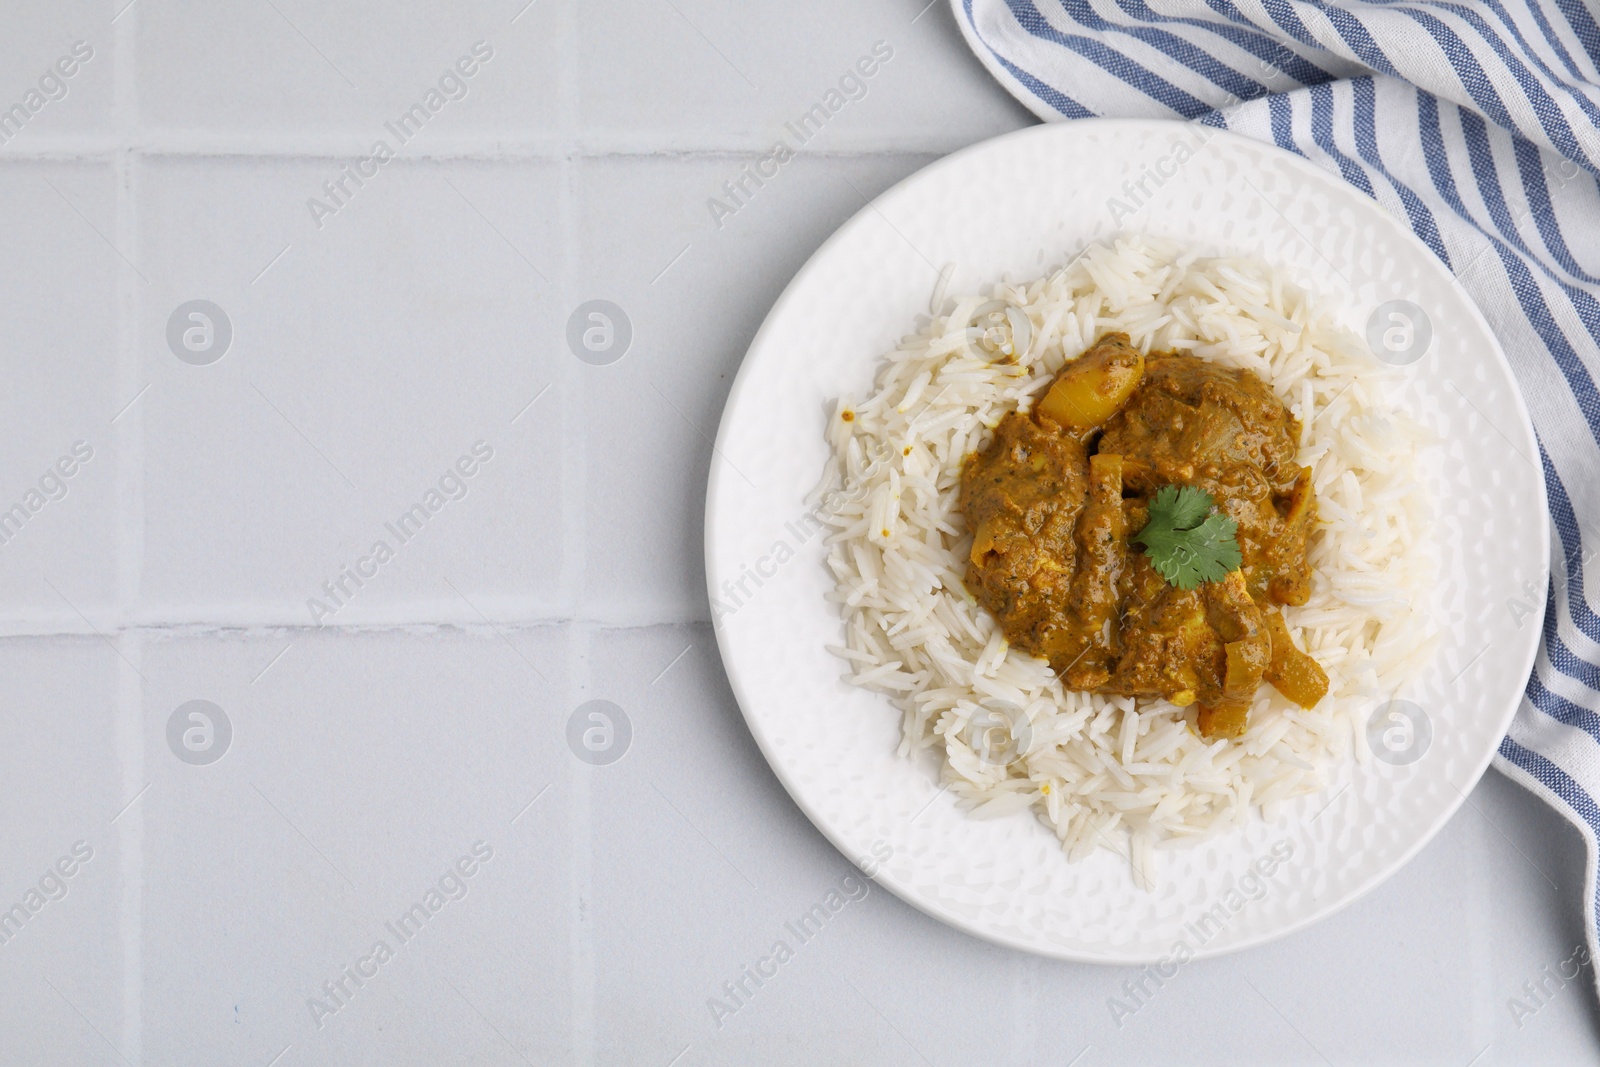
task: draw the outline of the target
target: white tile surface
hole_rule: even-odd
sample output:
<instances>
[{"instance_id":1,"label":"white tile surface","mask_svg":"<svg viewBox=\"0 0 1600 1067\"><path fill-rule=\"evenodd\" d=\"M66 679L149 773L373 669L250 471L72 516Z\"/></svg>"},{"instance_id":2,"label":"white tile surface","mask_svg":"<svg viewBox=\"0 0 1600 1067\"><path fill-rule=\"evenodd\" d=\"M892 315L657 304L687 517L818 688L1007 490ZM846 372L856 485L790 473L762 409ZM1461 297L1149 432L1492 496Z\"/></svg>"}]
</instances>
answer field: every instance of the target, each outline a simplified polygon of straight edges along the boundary
<instances>
[{"instance_id":1,"label":"white tile surface","mask_svg":"<svg viewBox=\"0 0 1600 1067\"><path fill-rule=\"evenodd\" d=\"M318 6L301 0L215 5L115 1L14 11L0 40L0 104L21 96L79 38L96 54L0 153L9 228L0 249L0 321L12 386L0 399L0 511L82 438L95 455L0 551L1 908L81 839L95 856L0 952L0 1061L113 1064L817 1064L1383 1062L1510 1064L1590 1061L1600 1044L1589 970L1520 1027L1506 1003L1581 940L1581 846L1552 811L1492 773L1438 839L1390 883L1317 927L1259 950L1187 968L1119 1027L1108 1005L1135 971L1059 964L1004 950L949 930L875 886L804 942L785 926L855 872L792 804L760 756L729 692L708 625L701 556L703 493L715 429L733 372L768 307L810 253L869 197L946 152L1031 121L966 52L945 5L900 0L806 5L695 0ZM481 39L495 52L478 73L319 227L308 206L456 61ZM719 220L708 206L881 40L894 52L770 180ZM620 304L634 332L628 353L608 367L579 361L566 342L568 316L592 298ZM172 311L200 297L223 307L234 332L227 354L206 367L179 361L166 341ZM222 760L193 766L168 746L167 719L193 698L221 705L235 731ZM619 762L591 766L568 745L568 718L590 699L623 707L633 734ZM480 839L494 854L405 946L384 928ZM387 528L481 439L495 451L404 545ZM397 954L318 1027L306 1000L387 935ZM385 538L388 560L316 629L307 602ZM738 1003L725 990L783 939L795 955Z\"/></svg>"},{"instance_id":2,"label":"white tile surface","mask_svg":"<svg viewBox=\"0 0 1600 1067\"><path fill-rule=\"evenodd\" d=\"M142 284L117 247L116 179L111 167L101 164L13 162L0 166L0 194L9 206L7 238L0 246L0 334L8 340L8 388L0 398L0 514L26 508L0 526L0 618L39 617L78 621L77 609L94 614L116 600L116 473L123 437L112 421L124 401L117 373L119 288Z\"/></svg>"},{"instance_id":3,"label":"white tile surface","mask_svg":"<svg viewBox=\"0 0 1600 1067\"><path fill-rule=\"evenodd\" d=\"M641 1049L660 1048L668 1059L686 1044L702 1045L716 1032L705 999L769 948L780 924L774 917L799 884L836 875L847 868L787 800L742 724L718 666L713 638L706 627L597 632L589 648L590 693L618 703L633 719L633 744L623 762L594 769L589 777L592 921L587 927L597 962L594 1011L598 1062L637 1062Z\"/></svg>"},{"instance_id":4,"label":"white tile surface","mask_svg":"<svg viewBox=\"0 0 1600 1067\"><path fill-rule=\"evenodd\" d=\"M7 75L0 93L0 108L8 112L15 104L23 104L30 112L19 133L14 119L1 128L0 159L8 152L27 149L65 135L109 132L112 126L114 47L113 19L124 0L94 0L86 3L66 5L41 4L19 5L7 13L5 34L0 36L0 67Z\"/></svg>"},{"instance_id":5,"label":"white tile surface","mask_svg":"<svg viewBox=\"0 0 1600 1067\"><path fill-rule=\"evenodd\" d=\"M126 891L137 842L119 813L136 789L121 754L130 749L131 732L120 718L119 689L133 671L98 637L12 640L0 643L0 668L7 681L0 699L0 778L5 784L5 817L0 823L0 949L0 1025L7 1056L15 1062L103 1062L115 1058L106 1045L126 1045L125 1008L130 958L136 961L137 918ZM8 917L18 904L31 910L19 927Z\"/></svg>"},{"instance_id":6,"label":"white tile surface","mask_svg":"<svg viewBox=\"0 0 1600 1067\"><path fill-rule=\"evenodd\" d=\"M474 1010L490 1017L524 1056L555 1057L567 1049L570 872L567 847L571 760L547 707L561 701L563 636L549 629L516 633L304 635L254 684L249 680L285 646L275 639L202 637L152 642L143 652L144 761L150 788L136 811L142 823L145 1050L157 1062L265 1061L287 1044L298 1062L339 1064L353 1057L401 1060L431 1046L446 1061L455 1047L479 1045L505 1060ZM225 756L208 766L187 765L170 752L165 724L175 708L197 696L222 706L234 733ZM462 855L479 859L470 877L451 879L444 892L458 894L404 942L388 926L435 887ZM381 941L395 954L342 1006L319 991ZM517 997L500 980L512 973L550 996ZM330 1015L308 1005L313 996L338 1009Z\"/></svg>"},{"instance_id":7,"label":"white tile surface","mask_svg":"<svg viewBox=\"0 0 1600 1067\"><path fill-rule=\"evenodd\" d=\"M437 89L441 98L431 110L418 149L470 135L486 140L551 131L558 119L559 4L538 3L517 18L520 4L473 0L445 5L419 4L400 10L376 0L333 6L290 0L268 4L216 5L141 4L127 16L135 22L140 117L148 130L236 138L243 133L327 137L367 149L371 140L387 136L384 126Z\"/></svg>"},{"instance_id":8,"label":"white tile surface","mask_svg":"<svg viewBox=\"0 0 1600 1067\"><path fill-rule=\"evenodd\" d=\"M557 371L559 232L548 210L560 187L554 164L390 163L318 231L303 203L340 170L333 162L161 158L139 175L142 202L161 223L147 225L141 253L153 282L139 322L141 372L152 387L137 409L145 449L142 601L163 618L233 618L246 611L311 624L307 600L319 598L339 620L398 617L396 605L414 605L412 617L456 617L463 610L448 581L472 602L494 599L523 603L523 614L551 614L562 563L559 391L517 418ZM167 320L181 304L197 297L219 304L233 324L233 344L219 362L195 367L174 357L167 343ZM396 555L360 587L347 583L349 610L320 589L382 540ZM386 529L444 481L439 508L418 532L413 524ZM464 455L476 473L463 479L450 471Z\"/></svg>"},{"instance_id":9,"label":"white tile surface","mask_svg":"<svg viewBox=\"0 0 1600 1067\"><path fill-rule=\"evenodd\" d=\"M764 149L781 137L798 150L799 140L783 128L820 102L832 112L807 149L826 151L960 145L1033 122L1028 113L1005 94L994 94L988 75L961 42L943 6L919 15L926 3L910 0L863 4L840 0L809 4L740 4L732 0L675 0L671 5L607 0L580 8L580 111L586 132L626 131L637 136L674 136L688 142L735 143ZM838 103L825 101L830 89L838 92Z\"/></svg>"}]
</instances>

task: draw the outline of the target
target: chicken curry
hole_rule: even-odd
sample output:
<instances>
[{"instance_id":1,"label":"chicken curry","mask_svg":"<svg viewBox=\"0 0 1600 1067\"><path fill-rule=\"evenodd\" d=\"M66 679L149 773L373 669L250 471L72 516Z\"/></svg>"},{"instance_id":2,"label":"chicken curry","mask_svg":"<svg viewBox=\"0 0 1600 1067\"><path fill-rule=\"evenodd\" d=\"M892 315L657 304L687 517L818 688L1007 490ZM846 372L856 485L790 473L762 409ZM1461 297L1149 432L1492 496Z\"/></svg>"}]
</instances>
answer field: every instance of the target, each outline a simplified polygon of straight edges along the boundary
<instances>
[{"instance_id":1,"label":"chicken curry","mask_svg":"<svg viewBox=\"0 0 1600 1067\"><path fill-rule=\"evenodd\" d=\"M1029 413L1013 412L1000 421L989 448L966 458L959 505L974 536L965 583L1016 648L1046 659L1068 688L1107 694L1162 698L1178 706L1197 705L1197 731L1207 739L1242 735L1257 686L1264 680L1302 707L1314 707L1328 691L1328 678L1318 663L1294 644L1278 606L1305 604L1311 589L1307 542L1317 516L1310 469L1295 463L1300 423L1256 375L1176 352L1139 353L1122 333L1108 333L1059 373ZM1170 487L1179 487L1188 508L1221 516L1207 527L1233 531L1225 556L1232 568L1214 567L1212 580L1169 581L1152 557L1159 509L1177 499Z\"/></svg>"}]
</instances>

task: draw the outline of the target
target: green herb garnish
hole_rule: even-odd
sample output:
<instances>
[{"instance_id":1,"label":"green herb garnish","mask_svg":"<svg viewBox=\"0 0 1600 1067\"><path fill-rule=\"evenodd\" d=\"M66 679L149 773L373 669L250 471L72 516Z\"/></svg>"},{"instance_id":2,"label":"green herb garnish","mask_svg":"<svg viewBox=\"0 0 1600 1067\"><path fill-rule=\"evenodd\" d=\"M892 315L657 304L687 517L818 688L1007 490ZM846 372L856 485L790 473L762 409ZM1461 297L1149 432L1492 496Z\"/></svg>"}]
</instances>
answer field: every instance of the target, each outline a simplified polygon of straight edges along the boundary
<instances>
[{"instance_id":1,"label":"green herb garnish","mask_svg":"<svg viewBox=\"0 0 1600 1067\"><path fill-rule=\"evenodd\" d=\"M1167 485L1160 488L1150 503L1148 524L1130 540L1141 545L1156 570L1171 584L1185 590L1195 589L1202 582L1220 580L1241 566L1241 556L1236 537L1237 522L1223 514L1210 514L1214 501L1210 494L1196 487Z\"/></svg>"}]
</instances>

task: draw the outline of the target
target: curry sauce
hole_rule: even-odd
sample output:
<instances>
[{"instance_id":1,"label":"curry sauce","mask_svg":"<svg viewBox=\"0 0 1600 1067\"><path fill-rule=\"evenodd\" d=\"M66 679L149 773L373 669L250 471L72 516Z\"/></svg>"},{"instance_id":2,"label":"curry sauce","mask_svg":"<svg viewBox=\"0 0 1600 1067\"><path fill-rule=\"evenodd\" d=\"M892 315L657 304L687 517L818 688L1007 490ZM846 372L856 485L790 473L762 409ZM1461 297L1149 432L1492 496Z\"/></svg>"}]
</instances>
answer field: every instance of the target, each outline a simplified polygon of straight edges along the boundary
<instances>
[{"instance_id":1,"label":"curry sauce","mask_svg":"<svg viewBox=\"0 0 1600 1067\"><path fill-rule=\"evenodd\" d=\"M966 458L959 505L974 536L965 580L969 590L996 618L1011 645L1047 660L1068 688L1109 694L1161 698L1179 706L1198 705L1197 728L1204 738L1239 736L1259 684L1265 680L1302 707L1313 707L1327 693L1328 678L1316 661L1295 646L1277 606L1305 604L1312 581L1307 542L1317 515L1310 470L1295 463L1300 423L1258 376L1185 354L1156 352L1144 357L1123 333L1108 333L1060 372L1029 413L1013 412L1000 421L989 447ZM1235 524L1241 565L1221 579L1185 589L1169 583L1131 540L1145 526L1156 490L1168 485L1202 488Z\"/></svg>"}]
</instances>

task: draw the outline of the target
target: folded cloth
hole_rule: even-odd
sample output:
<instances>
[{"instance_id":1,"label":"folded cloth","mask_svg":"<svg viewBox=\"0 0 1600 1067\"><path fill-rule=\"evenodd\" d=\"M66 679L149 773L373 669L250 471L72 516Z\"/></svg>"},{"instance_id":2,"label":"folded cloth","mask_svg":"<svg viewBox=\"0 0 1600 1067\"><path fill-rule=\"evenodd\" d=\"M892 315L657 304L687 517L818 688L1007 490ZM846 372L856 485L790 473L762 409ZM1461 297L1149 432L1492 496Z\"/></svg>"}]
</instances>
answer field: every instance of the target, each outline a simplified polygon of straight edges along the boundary
<instances>
[{"instance_id":1,"label":"folded cloth","mask_svg":"<svg viewBox=\"0 0 1600 1067\"><path fill-rule=\"evenodd\" d=\"M1600 24L1584 0L1343 0L951 0L969 45L1006 88L1046 121L1095 116L1184 118L1235 131L1297 153L1354 185L1400 219L1451 269L1485 315L1511 361L1540 439L1539 472L1546 483L1554 531L1549 575L1505 606L1518 625L1538 625L1540 596L1546 594L1541 653L1494 766L1550 803L1577 827L1587 844L1585 920L1590 958L1598 958L1596 872L1600 777L1600 620L1585 591L1586 569L1600 543L1600 191Z\"/></svg>"}]
</instances>

